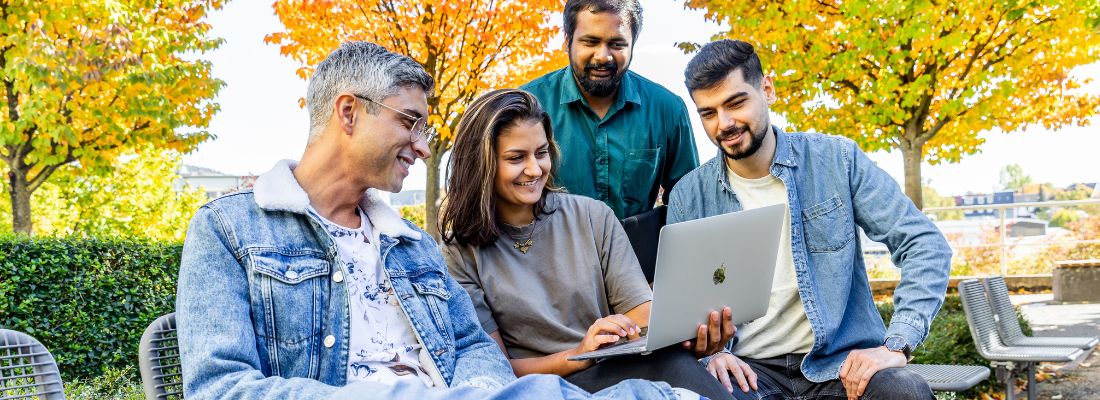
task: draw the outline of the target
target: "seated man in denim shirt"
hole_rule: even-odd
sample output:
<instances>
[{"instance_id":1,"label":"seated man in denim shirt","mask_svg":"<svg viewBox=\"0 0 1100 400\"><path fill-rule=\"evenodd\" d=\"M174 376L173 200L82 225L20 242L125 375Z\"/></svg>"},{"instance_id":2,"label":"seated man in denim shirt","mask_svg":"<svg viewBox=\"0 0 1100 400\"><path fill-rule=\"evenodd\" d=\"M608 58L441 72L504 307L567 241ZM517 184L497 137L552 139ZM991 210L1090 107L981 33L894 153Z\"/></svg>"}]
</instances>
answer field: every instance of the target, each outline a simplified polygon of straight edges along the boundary
<instances>
[{"instance_id":1,"label":"seated man in denim shirt","mask_svg":"<svg viewBox=\"0 0 1100 400\"><path fill-rule=\"evenodd\" d=\"M869 160L851 139L808 133L787 133L769 123L769 105L777 98L771 79L763 75L761 64L751 45L738 41L724 40L708 44L689 62L684 76L709 139L720 149L717 156L681 179L670 194L669 224L773 204L788 205L768 310L766 316L740 327L727 352L710 358L708 369L731 390L753 391L762 398L823 398L932 399L932 393L924 379L904 369L911 350L923 342L946 292L951 252L944 237L901 191L893 179ZM896 311L886 328L872 299L858 238L859 227L872 239L887 244L894 263L902 269L902 279L894 293Z\"/></svg>"},{"instance_id":2,"label":"seated man in denim shirt","mask_svg":"<svg viewBox=\"0 0 1100 400\"><path fill-rule=\"evenodd\" d=\"M306 93L312 129L301 162L283 161L257 179L254 189L227 195L204 205L192 220L184 246L177 298L177 318L185 397L189 399L232 398L481 398L492 397L589 398L588 394L554 376L541 375L517 380L496 343L481 329L466 291L451 276L433 239L370 194L369 189L397 192L415 159L429 157L426 97L435 83L419 64L371 43L345 43L317 66ZM631 380L601 392L597 397L675 398L675 392L665 384Z\"/></svg>"}]
</instances>

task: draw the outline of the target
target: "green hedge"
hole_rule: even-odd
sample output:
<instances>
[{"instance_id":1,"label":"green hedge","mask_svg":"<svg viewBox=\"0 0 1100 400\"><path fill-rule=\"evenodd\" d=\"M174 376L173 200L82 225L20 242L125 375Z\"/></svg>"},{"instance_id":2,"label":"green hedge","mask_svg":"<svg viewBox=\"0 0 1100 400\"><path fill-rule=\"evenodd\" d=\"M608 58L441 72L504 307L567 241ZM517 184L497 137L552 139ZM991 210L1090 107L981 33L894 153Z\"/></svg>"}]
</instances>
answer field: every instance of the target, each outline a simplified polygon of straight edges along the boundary
<instances>
[{"instance_id":1,"label":"green hedge","mask_svg":"<svg viewBox=\"0 0 1100 400\"><path fill-rule=\"evenodd\" d=\"M947 296L943 305L933 322L928 336L922 345L914 350L912 363L925 364L953 364L989 366L989 362L981 356L978 352L969 329L965 314L962 308L960 297L956 295ZM993 373L990 378L971 391L962 393L962 397L972 398L977 397L978 393L998 386L993 383ZM892 303L882 303L878 307L884 321L889 322L894 310ZM1030 335L1032 329L1017 307L1017 316L1025 334Z\"/></svg>"},{"instance_id":2,"label":"green hedge","mask_svg":"<svg viewBox=\"0 0 1100 400\"><path fill-rule=\"evenodd\" d=\"M60 367L64 380L69 382L100 377L111 369L136 371L138 342L146 326L159 316L174 311L175 291L182 244L167 244L139 241L72 238L31 238L23 236L0 236L0 327L23 331L36 337L53 353Z\"/></svg>"}]
</instances>

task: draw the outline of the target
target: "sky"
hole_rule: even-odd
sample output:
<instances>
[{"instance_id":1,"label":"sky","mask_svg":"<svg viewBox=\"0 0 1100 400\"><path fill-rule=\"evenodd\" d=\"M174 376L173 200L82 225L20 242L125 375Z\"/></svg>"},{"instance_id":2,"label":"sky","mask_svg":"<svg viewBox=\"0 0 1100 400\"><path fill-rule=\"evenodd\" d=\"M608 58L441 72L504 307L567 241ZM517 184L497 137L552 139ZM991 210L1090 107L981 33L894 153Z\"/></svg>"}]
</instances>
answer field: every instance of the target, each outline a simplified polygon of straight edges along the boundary
<instances>
[{"instance_id":1,"label":"sky","mask_svg":"<svg viewBox=\"0 0 1100 400\"><path fill-rule=\"evenodd\" d=\"M217 137L200 145L197 150L183 157L185 163L236 175L251 175L264 173L280 159L300 159L308 130L308 113L298 106L298 99L305 96L306 82L295 75L298 63L279 54L278 47L263 43L263 37L282 28L268 1L240 0L231 2L211 15L212 35L225 40L218 49L199 56L212 62L214 75L227 83L215 99L221 108L210 123L209 131ZM984 132L979 135L985 140L978 154L967 156L959 163L923 166L923 176L941 195L984 193L999 190L999 171L1007 164L1019 164L1035 182L1049 182L1062 187L1075 182L1100 182L1100 117L1093 117L1094 125L1050 131L1037 127L1014 133ZM722 26L704 20L702 12L683 9L683 0L644 0L643 28L635 46L631 69L680 95L692 111L692 102L683 84L683 71L690 58L673 45L678 42L706 43L712 35L722 31ZM903 183L903 164L900 152L879 151L869 157L899 182ZM718 151L706 136L695 113L690 113L701 161L711 159ZM417 161L405 182L403 190L419 190L425 187L426 169L422 161ZM1092 64L1073 73L1096 78L1087 90L1100 94L1100 64ZM783 118L773 115L773 121L783 127ZM561 25L559 14L552 22Z\"/></svg>"}]
</instances>

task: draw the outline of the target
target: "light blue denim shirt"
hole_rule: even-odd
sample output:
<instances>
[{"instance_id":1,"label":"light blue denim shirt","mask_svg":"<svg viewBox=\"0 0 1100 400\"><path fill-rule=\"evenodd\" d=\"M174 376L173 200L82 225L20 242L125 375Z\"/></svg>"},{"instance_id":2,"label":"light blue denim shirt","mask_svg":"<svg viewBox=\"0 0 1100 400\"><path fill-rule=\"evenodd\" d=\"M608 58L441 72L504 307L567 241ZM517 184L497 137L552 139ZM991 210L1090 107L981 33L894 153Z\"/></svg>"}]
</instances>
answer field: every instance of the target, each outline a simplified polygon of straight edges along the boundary
<instances>
[{"instance_id":1,"label":"light blue denim shirt","mask_svg":"<svg viewBox=\"0 0 1100 400\"><path fill-rule=\"evenodd\" d=\"M177 292L177 318L185 397L189 399L228 398L360 398L367 396L416 399L510 397L508 393L555 399L589 398L588 394L553 375L517 380L497 344L481 329L466 291L450 276L435 242L431 237L367 194L361 204L379 234L381 262L416 337L428 355L419 361L441 389L430 389L416 381L391 385L369 382L347 382L349 309L344 267L339 261L336 245L316 220L307 215L309 200L291 173L295 163L284 161L258 179L253 189L224 196L203 206L193 218L186 237ZM597 396L626 395L647 398L673 398L667 384L642 381L628 381Z\"/></svg>"},{"instance_id":2,"label":"light blue denim shirt","mask_svg":"<svg viewBox=\"0 0 1100 400\"><path fill-rule=\"evenodd\" d=\"M889 175L879 168L850 139L811 133L787 133L773 126L776 137L776 152L769 172L785 184L789 203L793 260L801 298L814 335L814 345L803 361L802 372L811 380L819 382L838 378L841 365L851 350L878 347L891 335L900 335L914 348L924 341L932 320L942 304L947 286L952 252L942 234L913 204ZM738 211L742 208L729 184L723 155L718 155L681 179L670 195L668 224ZM870 239L888 245L894 264L900 267L902 278L894 293L895 312L887 329L875 305L866 273L857 227L862 228Z\"/></svg>"}]
</instances>

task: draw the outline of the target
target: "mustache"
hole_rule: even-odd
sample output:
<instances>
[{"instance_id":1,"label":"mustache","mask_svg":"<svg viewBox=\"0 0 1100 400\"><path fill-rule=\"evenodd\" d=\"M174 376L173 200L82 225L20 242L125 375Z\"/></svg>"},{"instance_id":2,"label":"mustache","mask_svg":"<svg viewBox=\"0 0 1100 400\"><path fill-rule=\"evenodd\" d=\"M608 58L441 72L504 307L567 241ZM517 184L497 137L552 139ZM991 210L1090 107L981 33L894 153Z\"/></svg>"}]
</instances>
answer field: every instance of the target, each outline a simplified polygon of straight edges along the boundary
<instances>
[{"instance_id":1,"label":"mustache","mask_svg":"<svg viewBox=\"0 0 1100 400\"><path fill-rule=\"evenodd\" d=\"M617 62L613 61L598 63L589 63L585 65L584 70L586 72L590 72L596 69L609 69L612 71L617 71L618 67Z\"/></svg>"},{"instance_id":2,"label":"mustache","mask_svg":"<svg viewBox=\"0 0 1100 400\"><path fill-rule=\"evenodd\" d=\"M739 134L744 133L749 131L749 125L735 125L724 130L719 133L716 138L718 141L722 141Z\"/></svg>"}]
</instances>

